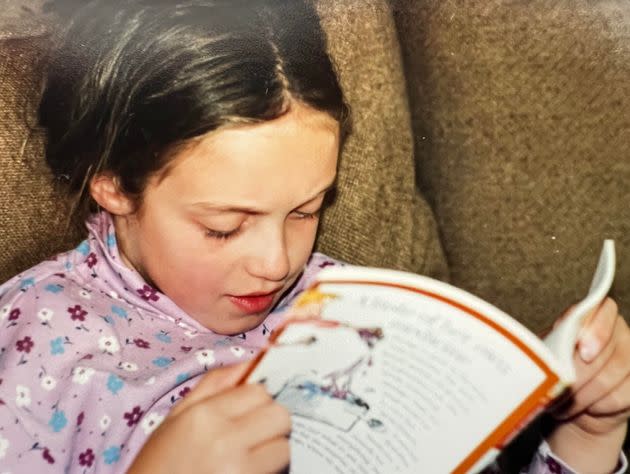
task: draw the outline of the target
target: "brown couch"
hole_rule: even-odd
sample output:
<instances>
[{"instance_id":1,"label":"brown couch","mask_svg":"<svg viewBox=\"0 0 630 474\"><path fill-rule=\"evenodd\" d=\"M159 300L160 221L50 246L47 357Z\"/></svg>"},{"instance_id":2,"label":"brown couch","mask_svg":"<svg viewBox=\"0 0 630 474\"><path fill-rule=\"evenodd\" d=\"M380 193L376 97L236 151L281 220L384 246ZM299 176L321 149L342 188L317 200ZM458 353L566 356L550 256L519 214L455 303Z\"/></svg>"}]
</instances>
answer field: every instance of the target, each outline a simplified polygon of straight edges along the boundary
<instances>
[{"instance_id":1,"label":"brown couch","mask_svg":"<svg viewBox=\"0 0 630 474\"><path fill-rule=\"evenodd\" d=\"M624 0L555 2L500 0L460 2L452 0L320 0L319 5L342 82L354 112L354 131L342 157L337 202L324 216L318 249L355 263L406 269L449 280L497 304L535 330L543 329L562 309L585 293L603 237L615 237L618 249L618 270L614 292L624 312L630 307L630 80L630 4ZM43 11L43 0L0 0L0 123L0 281L55 252L72 246L81 235L64 233L68 206L50 185L50 178L41 163L44 137L38 129L29 130L39 89L38 58L44 54L56 19Z\"/></svg>"}]
</instances>

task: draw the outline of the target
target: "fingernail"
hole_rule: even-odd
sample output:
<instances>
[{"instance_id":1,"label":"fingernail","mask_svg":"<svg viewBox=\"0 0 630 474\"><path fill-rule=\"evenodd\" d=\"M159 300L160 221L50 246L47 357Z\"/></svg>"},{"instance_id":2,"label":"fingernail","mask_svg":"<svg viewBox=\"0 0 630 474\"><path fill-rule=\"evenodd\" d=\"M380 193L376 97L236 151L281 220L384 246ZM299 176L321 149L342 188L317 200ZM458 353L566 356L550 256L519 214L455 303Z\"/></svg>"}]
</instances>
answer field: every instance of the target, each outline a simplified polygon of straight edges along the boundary
<instances>
[{"instance_id":1,"label":"fingernail","mask_svg":"<svg viewBox=\"0 0 630 474\"><path fill-rule=\"evenodd\" d=\"M599 345L597 341L587 336L582 340L580 341L579 348L580 357L581 357L583 361L588 363L592 361L597 355L599 351Z\"/></svg>"}]
</instances>

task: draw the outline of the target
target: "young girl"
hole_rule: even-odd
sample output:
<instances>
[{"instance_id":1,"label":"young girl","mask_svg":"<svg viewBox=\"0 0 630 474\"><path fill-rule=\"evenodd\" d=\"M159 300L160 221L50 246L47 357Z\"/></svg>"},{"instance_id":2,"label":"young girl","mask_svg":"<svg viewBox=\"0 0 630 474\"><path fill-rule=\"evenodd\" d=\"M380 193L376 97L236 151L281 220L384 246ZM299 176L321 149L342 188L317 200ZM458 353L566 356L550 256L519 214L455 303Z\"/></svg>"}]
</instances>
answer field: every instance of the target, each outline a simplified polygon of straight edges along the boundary
<instances>
[{"instance_id":1,"label":"young girl","mask_svg":"<svg viewBox=\"0 0 630 474\"><path fill-rule=\"evenodd\" d=\"M338 154L347 127L348 111L330 61L316 13L310 4L295 0L224 1L94 0L81 7L49 62L39 117L48 134L46 159L55 176L79 197L80 209L93 209L87 221L88 237L77 248L27 270L0 286L0 472L131 472L135 473L212 472L268 473L284 469L289 461L290 418L258 385L234 386L249 360L263 347L293 296L307 285L320 268L335 262L320 254L311 254L322 205L335 180ZM625 435L630 397L630 332L610 299L591 317L575 355L580 375L573 403L537 452L526 472L623 472L627 463L619 451Z\"/></svg>"}]
</instances>

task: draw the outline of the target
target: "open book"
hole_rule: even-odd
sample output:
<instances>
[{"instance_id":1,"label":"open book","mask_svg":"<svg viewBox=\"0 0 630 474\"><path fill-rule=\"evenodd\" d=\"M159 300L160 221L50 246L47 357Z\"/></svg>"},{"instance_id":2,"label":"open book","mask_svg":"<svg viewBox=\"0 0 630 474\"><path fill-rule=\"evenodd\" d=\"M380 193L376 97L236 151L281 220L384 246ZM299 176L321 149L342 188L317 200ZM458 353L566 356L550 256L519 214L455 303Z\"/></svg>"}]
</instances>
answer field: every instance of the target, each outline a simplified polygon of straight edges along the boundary
<instances>
[{"instance_id":1,"label":"open book","mask_svg":"<svg viewBox=\"0 0 630 474\"><path fill-rule=\"evenodd\" d=\"M273 335L271 346L259 356L246 381L263 383L278 402L289 408L293 415L291 471L298 474L317 472L352 474L359 473L476 472L493 460L505 444L576 379L572 360L583 318L605 298L614 277L615 258L613 241L606 240L589 293L543 341L505 313L486 302L462 290L432 279L403 272L357 267L332 268L321 271L314 286L296 298L292 312L301 316L317 315L322 318L290 321Z\"/></svg>"}]
</instances>

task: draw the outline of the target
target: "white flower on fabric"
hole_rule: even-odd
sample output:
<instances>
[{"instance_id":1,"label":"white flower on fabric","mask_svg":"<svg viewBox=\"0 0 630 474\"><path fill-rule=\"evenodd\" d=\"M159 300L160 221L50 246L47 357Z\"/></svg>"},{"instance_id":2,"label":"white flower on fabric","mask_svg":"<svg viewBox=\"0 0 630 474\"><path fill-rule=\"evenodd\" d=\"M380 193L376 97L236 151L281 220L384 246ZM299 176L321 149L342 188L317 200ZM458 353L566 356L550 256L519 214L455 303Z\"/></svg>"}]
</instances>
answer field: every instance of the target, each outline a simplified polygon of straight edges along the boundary
<instances>
[{"instance_id":1,"label":"white flower on fabric","mask_svg":"<svg viewBox=\"0 0 630 474\"><path fill-rule=\"evenodd\" d=\"M9 440L0 436L0 459L4 458L6 455L6 453L10 444Z\"/></svg>"},{"instance_id":2,"label":"white flower on fabric","mask_svg":"<svg viewBox=\"0 0 630 474\"><path fill-rule=\"evenodd\" d=\"M122 362L121 364L121 368L126 371L129 372L134 372L138 370L138 365L132 362Z\"/></svg>"},{"instance_id":3,"label":"white flower on fabric","mask_svg":"<svg viewBox=\"0 0 630 474\"><path fill-rule=\"evenodd\" d=\"M229 348L231 349L230 350L235 357L240 358L245 354L245 350L242 347L238 346L233 346Z\"/></svg>"},{"instance_id":4,"label":"white flower on fabric","mask_svg":"<svg viewBox=\"0 0 630 474\"><path fill-rule=\"evenodd\" d=\"M109 292L109 296L114 299L119 300L121 299L117 292L112 290L112 291Z\"/></svg>"},{"instance_id":5,"label":"white flower on fabric","mask_svg":"<svg viewBox=\"0 0 630 474\"><path fill-rule=\"evenodd\" d=\"M91 298L91 292L85 289L81 289L79 292L79 296L85 299L90 300Z\"/></svg>"},{"instance_id":6,"label":"white flower on fabric","mask_svg":"<svg viewBox=\"0 0 630 474\"><path fill-rule=\"evenodd\" d=\"M111 422L111 418L106 414L104 415L103 415L99 421L100 428L104 431L110 426Z\"/></svg>"},{"instance_id":7,"label":"white flower on fabric","mask_svg":"<svg viewBox=\"0 0 630 474\"><path fill-rule=\"evenodd\" d=\"M72 381L77 384L84 385L89 381L95 372L94 368L84 367L75 367L73 370L73 377Z\"/></svg>"},{"instance_id":8,"label":"white flower on fabric","mask_svg":"<svg viewBox=\"0 0 630 474\"><path fill-rule=\"evenodd\" d=\"M145 383L145 385L152 385L154 384L156 380L155 376L151 376Z\"/></svg>"},{"instance_id":9,"label":"white flower on fabric","mask_svg":"<svg viewBox=\"0 0 630 474\"><path fill-rule=\"evenodd\" d=\"M57 384L57 382L55 378L49 375L47 375L42 378L40 383L42 388L48 391L49 391L55 388Z\"/></svg>"},{"instance_id":10,"label":"white flower on fabric","mask_svg":"<svg viewBox=\"0 0 630 474\"><path fill-rule=\"evenodd\" d=\"M17 385L16 388L16 402L15 402L18 407L27 407L31 404L30 391L28 387L21 385Z\"/></svg>"},{"instance_id":11,"label":"white flower on fabric","mask_svg":"<svg viewBox=\"0 0 630 474\"><path fill-rule=\"evenodd\" d=\"M196 358L199 364L206 366L214 364L215 360L214 351L209 349L202 349L204 350L199 350L195 352Z\"/></svg>"},{"instance_id":12,"label":"white flower on fabric","mask_svg":"<svg viewBox=\"0 0 630 474\"><path fill-rule=\"evenodd\" d=\"M52 318L54 314L54 313L51 309L45 308L43 308L38 311L37 316L43 323L49 322Z\"/></svg>"},{"instance_id":13,"label":"white flower on fabric","mask_svg":"<svg viewBox=\"0 0 630 474\"><path fill-rule=\"evenodd\" d=\"M146 435L150 435L162 422L164 420L164 416L156 413L151 413L142 418L141 425L143 430Z\"/></svg>"},{"instance_id":14,"label":"white flower on fabric","mask_svg":"<svg viewBox=\"0 0 630 474\"><path fill-rule=\"evenodd\" d=\"M11 305L9 304L7 304L0 309L0 321L4 321L8 316L11 310Z\"/></svg>"},{"instance_id":15,"label":"white flower on fabric","mask_svg":"<svg viewBox=\"0 0 630 474\"><path fill-rule=\"evenodd\" d=\"M198 336L198 332L195 330L188 330L183 333L189 338L194 338Z\"/></svg>"},{"instance_id":16,"label":"white flower on fabric","mask_svg":"<svg viewBox=\"0 0 630 474\"><path fill-rule=\"evenodd\" d=\"M110 354L117 353L120 349L120 345L118 341L115 336L101 336L98 341L99 349Z\"/></svg>"}]
</instances>

